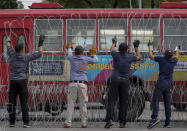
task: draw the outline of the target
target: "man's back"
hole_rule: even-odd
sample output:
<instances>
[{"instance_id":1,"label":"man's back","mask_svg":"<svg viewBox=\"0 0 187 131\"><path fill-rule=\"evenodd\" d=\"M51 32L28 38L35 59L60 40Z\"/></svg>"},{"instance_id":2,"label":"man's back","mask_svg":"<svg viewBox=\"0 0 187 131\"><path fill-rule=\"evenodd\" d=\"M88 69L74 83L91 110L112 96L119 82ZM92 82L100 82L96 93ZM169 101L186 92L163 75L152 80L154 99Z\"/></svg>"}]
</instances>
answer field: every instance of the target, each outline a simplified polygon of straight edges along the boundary
<instances>
[{"instance_id":1,"label":"man's back","mask_svg":"<svg viewBox=\"0 0 187 131\"><path fill-rule=\"evenodd\" d=\"M11 65L11 80L20 80L27 79L28 66L29 62L30 61L38 58L41 57L42 53L41 55L41 52L30 54L24 55L26 54L18 53L14 53L14 52L10 46L8 48L8 53L10 57Z\"/></svg>"},{"instance_id":2,"label":"man's back","mask_svg":"<svg viewBox=\"0 0 187 131\"><path fill-rule=\"evenodd\" d=\"M95 59L82 55L74 55L76 56L70 55L72 56L68 56L69 61L70 59L71 67L71 73L70 78L71 76L70 80L72 81L73 80L78 80L83 81L81 80L87 81L87 76L88 64L93 64L97 62Z\"/></svg>"},{"instance_id":3,"label":"man's back","mask_svg":"<svg viewBox=\"0 0 187 131\"><path fill-rule=\"evenodd\" d=\"M11 80L18 80L25 79L26 77L28 63L25 58L25 55L21 54L15 54L15 56L11 58Z\"/></svg>"},{"instance_id":4,"label":"man's back","mask_svg":"<svg viewBox=\"0 0 187 131\"><path fill-rule=\"evenodd\" d=\"M172 79L173 73L174 68L178 60L175 58L169 58L165 56L157 56L153 59L159 63L159 80L165 80L169 82L170 83L172 83Z\"/></svg>"},{"instance_id":5,"label":"man's back","mask_svg":"<svg viewBox=\"0 0 187 131\"><path fill-rule=\"evenodd\" d=\"M118 77L123 77L128 79L129 77L130 71L130 67L131 63L136 61L136 56L135 56L131 54L126 53L122 54L118 52L113 51L112 54L114 62L114 69L113 76Z\"/></svg>"}]
</instances>

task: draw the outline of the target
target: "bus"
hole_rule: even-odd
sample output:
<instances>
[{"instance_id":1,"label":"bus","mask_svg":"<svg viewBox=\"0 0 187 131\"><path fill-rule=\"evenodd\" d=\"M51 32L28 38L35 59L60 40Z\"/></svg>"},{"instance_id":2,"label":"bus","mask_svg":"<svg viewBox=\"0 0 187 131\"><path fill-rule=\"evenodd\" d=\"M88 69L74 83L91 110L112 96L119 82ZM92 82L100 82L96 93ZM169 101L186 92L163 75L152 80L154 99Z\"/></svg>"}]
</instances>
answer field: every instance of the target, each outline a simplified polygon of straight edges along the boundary
<instances>
[{"instance_id":1,"label":"bus","mask_svg":"<svg viewBox=\"0 0 187 131\"><path fill-rule=\"evenodd\" d=\"M163 55L163 51L167 48L174 49L177 44L181 46L179 60L174 70L173 83L171 91L172 95L172 105L178 110L184 110L187 105L187 23L187 3L162 3L161 8L157 9L76 9L65 9L60 5L56 3L34 3L27 9L8 9L0 10L0 105L3 107L8 104L8 89L10 78L10 61L7 53L6 38L10 36L12 43L12 47L20 43L24 43L25 53L29 53L37 51L37 44L40 35L45 35L44 47L45 46L43 55L40 59L33 61L29 64L28 75L29 103L30 110L36 111L40 110L48 112L54 115L59 115L63 110L66 103L66 92L70 78L70 64L67 58L66 51L66 43L72 43L74 49L76 45L82 45L85 51L85 55L89 55L89 50L94 43L98 51L99 63L88 65L88 89L89 103L97 103L107 106L107 91L110 86L110 78L113 68L113 61L109 50L112 43L112 38L116 36L118 41L117 46L122 42L128 43L130 53L134 53L132 42L135 40L140 40L140 50L142 57L141 61L131 64L131 75L130 79L131 85L129 93L130 94L127 119L134 121L142 114L145 106L145 101L151 101L153 92L159 73L158 63L153 61L148 58L148 49L147 44L150 40L154 45L154 55Z\"/></svg>"}]
</instances>

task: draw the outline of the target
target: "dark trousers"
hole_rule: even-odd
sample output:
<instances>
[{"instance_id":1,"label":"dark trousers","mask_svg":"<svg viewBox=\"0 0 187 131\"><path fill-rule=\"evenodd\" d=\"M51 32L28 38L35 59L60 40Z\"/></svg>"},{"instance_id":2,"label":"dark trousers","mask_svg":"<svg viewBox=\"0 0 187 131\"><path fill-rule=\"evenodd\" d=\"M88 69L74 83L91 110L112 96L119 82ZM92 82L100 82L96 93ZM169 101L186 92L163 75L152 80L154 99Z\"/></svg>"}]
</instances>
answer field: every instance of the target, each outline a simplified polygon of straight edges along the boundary
<instances>
[{"instance_id":1,"label":"dark trousers","mask_svg":"<svg viewBox=\"0 0 187 131\"><path fill-rule=\"evenodd\" d=\"M27 84L27 80L11 80L9 90L9 106L8 110L9 112L9 118L10 118L9 120L10 124L14 124L15 123L16 115L16 99L19 94L19 97L21 105L23 121L26 125L27 124L29 123L28 106L28 93Z\"/></svg>"},{"instance_id":2,"label":"dark trousers","mask_svg":"<svg viewBox=\"0 0 187 131\"><path fill-rule=\"evenodd\" d=\"M115 116L114 112L114 108L117 101L118 95L119 97L119 121L120 123L124 123L125 125L126 121L126 117L128 105L128 96L129 86L130 84L128 79L118 77L116 78L112 78L111 81L111 86L109 90L108 97L108 102L106 118L106 122L108 122L110 120L114 121L114 116Z\"/></svg>"},{"instance_id":3,"label":"dark trousers","mask_svg":"<svg viewBox=\"0 0 187 131\"><path fill-rule=\"evenodd\" d=\"M168 123L170 122L171 112L171 101L170 103L171 96L170 94L171 84L170 84L166 81L158 81L154 90L152 102L153 107L153 111L151 117L153 119L157 119L159 110L159 105L160 97L163 96L164 103L165 109L166 121L164 122Z\"/></svg>"}]
</instances>

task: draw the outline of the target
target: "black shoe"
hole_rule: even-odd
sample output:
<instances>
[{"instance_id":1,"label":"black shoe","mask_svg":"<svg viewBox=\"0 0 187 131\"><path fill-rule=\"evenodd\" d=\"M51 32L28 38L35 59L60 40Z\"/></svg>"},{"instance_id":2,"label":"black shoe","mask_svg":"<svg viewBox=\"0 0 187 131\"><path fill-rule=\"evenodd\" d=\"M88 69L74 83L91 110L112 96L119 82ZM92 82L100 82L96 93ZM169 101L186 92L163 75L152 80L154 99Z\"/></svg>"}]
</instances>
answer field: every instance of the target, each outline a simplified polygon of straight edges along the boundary
<instances>
[{"instance_id":1,"label":"black shoe","mask_svg":"<svg viewBox=\"0 0 187 131\"><path fill-rule=\"evenodd\" d=\"M111 128L114 124L115 123L111 120L110 120L105 124L104 128Z\"/></svg>"},{"instance_id":2,"label":"black shoe","mask_svg":"<svg viewBox=\"0 0 187 131\"><path fill-rule=\"evenodd\" d=\"M25 122L23 126L25 128L29 128L32 127L28 124L25 124Z\"/></svg>"},{"instance_id":3,"label":"black shoe","mask_svg":"<svg viewBox=\"0 0 187 131\"><path fill-rule=\"evenodd\" d=\"M120 123L119 129L120 128L125 128L126 124L127 123Z\"/></svg>"},{"instance_id":4,"label":"black shoe","mask_svg":"<svg viewBox=\"0 0 187 131\"><path fill-rule=\"evenodd\" d=\"M15 122L10 122L9 127L15 127Z\"/></svg>"},{"instance_id":5,"label":"black shoe","mask_svg":"<svg viewBox=\"0 0 187 131\"><path fill-rule=\"evenodd\" d=\"M147 127L147 129L151 129L152 128L160 122L160 120L156 119L152 119Z\"/></svg>"},{"instance_id":6,"label":"black shoe","mask_svg":"<svg viewBox=\"0 0 187 131\"><path fill-rule=\"evenodd\" d=\"M165 123L163 126L163 128L171 128L170 123Z\"/></svg>"},{"instance_id":7,"label":"black shoe","mask_svg":"<svg viewBox=\"0 0 187 131\"><path fill-rule=\"evenodd\" d=\"M15 127L15 125L14 124L10 124L9 127Z\"/></svg>"}]
</instances>

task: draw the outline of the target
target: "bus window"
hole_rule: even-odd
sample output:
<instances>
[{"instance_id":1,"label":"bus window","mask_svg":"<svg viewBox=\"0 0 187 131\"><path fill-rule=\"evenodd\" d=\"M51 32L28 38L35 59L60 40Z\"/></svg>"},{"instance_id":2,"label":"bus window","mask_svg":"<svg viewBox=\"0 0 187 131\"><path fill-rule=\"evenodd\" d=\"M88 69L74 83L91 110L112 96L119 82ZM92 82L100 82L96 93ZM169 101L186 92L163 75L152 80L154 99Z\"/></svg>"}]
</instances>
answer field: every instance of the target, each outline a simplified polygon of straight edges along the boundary
<instances>
[{"instance_id":1,"label":"bus window","mask_svg":"<svg viewBox=\"0 0 187 131\"><path fill-rule=\"evenodd\" d=\"M19 35L18 38L18 44L22 44L21 43L25 46L24 47L25 50L26 42L25 35L21 34L23 35ZM25 51L24 49L24 54L25 52Z\"/></svg>"},{"instance_id":2,"label":"bus window","mask_svg":"<svg viewBox=\"0 0 187 131\"><path fill-rule=\"evenodd\" d=\"M180 45L182 51L186 51L187 49L187 19L177 18L179 19L172 18L174 19L164 19L164 49L171 48L171 49L175 49L176 45Z\"/></svg>"},{"instance_id":3,"label":"bus window","mask_svg":"<svg viewBox=\"0 0 187 131\"><path fill-rule=\"evenodd\" d=\"M35 22L35 50L37 50L38 46L39 37L40 35L44 35L46 36L45 39L44 43L45 47L44 50L47 52L62 52L63 50L63 30L62 32L63 28L63 20L59 19L36 19Z\"/></svg>"},{"instance_id":4,"label":"bus window","mask_svg":"<svg viewBox=\"0 0 187 131\"><path fill-rule=\"evenodd\" d=\"M133 42L133 41L138 39L139 41L140 39L140 51L148 51L148 47L147 44L149 41L149 39L152 43L153 41L154 46L154 50L157 51L161 49L160 46L161 46L160 37L160 28L159 19L149 19L151 18L147 19L141 18L142 19L135 18L131 20L131 46Z\"/></svg>"},{"instance_id":5,"label":"bus window","mask_svg":"<svg viewBox=\"0 0 187 131\"><path fill-rule=\"evenodd\" d=\"M2 56L3 62L9 62L9 57L7 53L7 41L6 40L8 36L10 39L10 35L7 36L6 34L4 37L3 35L3 47Z\"/></svg>"},{"instance_id":6,"label":"bus window","mask_svg":"<svg viewBox=\"0 0 187 131\"><path fill-rule=\"evenodd\" d=\"M68 19L67 22L67 43L72 43L74 48L75 48L76 45L80 45L84 47L85 51L88 51L91 47L92 44L96 44L95 40L96 38L96 20L90 19Z\"/></svg>"},{"instance_id":7,"label":"bus window","mask_svg":"<svg viewBox=\"0 0 187 131\"><path fill-rule=\"evenodd\" d=\"M109 51L112 44L112 37L113 39L115 35L117 38L118 43L116 44L118 45L123 42L127 43L127 19L100 19L99 22L99 50L102 51Z\"/></svg>"}]
</instances>

